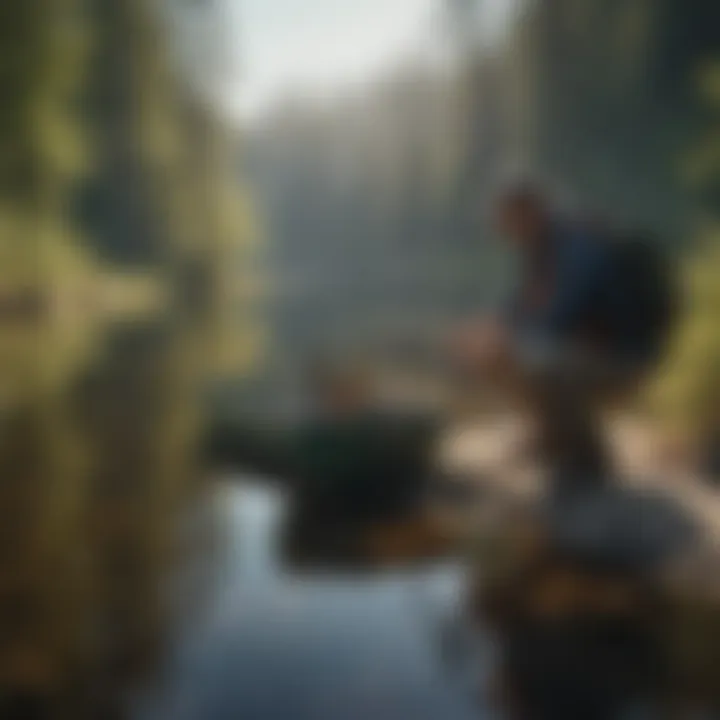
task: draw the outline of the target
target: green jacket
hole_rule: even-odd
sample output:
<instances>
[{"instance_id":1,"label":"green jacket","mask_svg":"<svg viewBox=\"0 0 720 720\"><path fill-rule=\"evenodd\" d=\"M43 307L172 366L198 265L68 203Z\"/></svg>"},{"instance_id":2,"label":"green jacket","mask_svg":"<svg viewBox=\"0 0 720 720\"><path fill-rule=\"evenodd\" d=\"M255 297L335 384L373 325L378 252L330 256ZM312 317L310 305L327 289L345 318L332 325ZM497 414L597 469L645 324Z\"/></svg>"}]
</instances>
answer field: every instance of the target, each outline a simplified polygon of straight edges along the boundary
<instances>
[{"instance_id":1,"label":"green jacket","mask_svg":"<svg viewBox=\"0 0 720 720\"><path fill-rule=\"evenodd\" d=\"M298 500L317 509L331 509L335 513L360 519L368 519L410 511L430 478L438 423L432 418L375 412L365 412L348 418L312 418L296 426L283 428L235 424L216 429L210 436L208 446L209 459L211 463L280 480L296 491Z\"/></svg>"}]
</instances>

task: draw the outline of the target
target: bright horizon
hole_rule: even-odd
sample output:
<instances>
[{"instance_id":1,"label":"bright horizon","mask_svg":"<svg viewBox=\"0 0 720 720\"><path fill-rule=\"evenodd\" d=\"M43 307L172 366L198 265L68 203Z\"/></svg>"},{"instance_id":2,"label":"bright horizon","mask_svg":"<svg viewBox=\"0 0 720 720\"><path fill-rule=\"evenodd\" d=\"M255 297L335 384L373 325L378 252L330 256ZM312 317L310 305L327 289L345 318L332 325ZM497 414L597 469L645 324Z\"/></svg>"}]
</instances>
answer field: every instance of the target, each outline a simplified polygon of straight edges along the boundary
<instances>
[{"instance_id":1,"label":"bright horizon","mask_svg":"<svg viewBox=\"0 0 720 720\"><path fill-rule=\"evenodd\" d=\"M406 59L431 53L439 45L441 32L439 18L443 0L224 0L230 4L231 35L237 50L233 54L236 64L228 103L231 113L242 120L251 122L285 96L328 97L373 80L391 71ZM485 17L492 31L503 25L510 0L487 0Z\"/></svg>"}]
</instances>

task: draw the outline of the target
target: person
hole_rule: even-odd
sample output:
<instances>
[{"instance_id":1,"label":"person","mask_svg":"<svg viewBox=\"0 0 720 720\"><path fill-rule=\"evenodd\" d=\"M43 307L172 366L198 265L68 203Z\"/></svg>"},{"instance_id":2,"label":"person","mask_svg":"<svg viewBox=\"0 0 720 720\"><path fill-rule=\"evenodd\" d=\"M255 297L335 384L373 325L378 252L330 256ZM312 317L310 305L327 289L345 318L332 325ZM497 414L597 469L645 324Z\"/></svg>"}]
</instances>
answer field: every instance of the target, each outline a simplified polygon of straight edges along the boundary
<instances>
[{"instance_id":1,"label":"person","mask_svg":"<svg viewBox=\"0 0 720 720\"><path fill-rule=\"evenodd\" d=\"M243 425L237 421L225 427L211 428L206 447L207 463L255 473L284 482L292 492L292 511L288 526L288 537L302 536L306 546L319 547L330 544L328 537L348 538L351 544L364 528L377 524L402 520L414 516L420 505L433 470L433 452L439 428L438 418L422 413L404 413L383 407L369 372L356 364L323 362L314 365L304 378L308 401L301 416L288 423L248 421Z\"/></svg>"},{"instance_id":2,"label":"person","mask_svg":"<svg viewBox=\"0 0 720 720\"><path fill-rule=\"evenodd\" d=\"M639 287L630 274L622 272L610 231L599 222L570 217L557 211L543 189L530 181L521 181L502 190L494 208L498 230L511 244L520 261L519 281L506 309L500 315L460 331L454 340L462 362L470 363L525 404L538 429L537 448L551 470L554 488L559 490L604 482L613 473L600 425L602 403L626 396L647 374L660 353L659 333L652 331L649 313L640 313L643 303L638 301Z\"/></svg>"}]
</instances>

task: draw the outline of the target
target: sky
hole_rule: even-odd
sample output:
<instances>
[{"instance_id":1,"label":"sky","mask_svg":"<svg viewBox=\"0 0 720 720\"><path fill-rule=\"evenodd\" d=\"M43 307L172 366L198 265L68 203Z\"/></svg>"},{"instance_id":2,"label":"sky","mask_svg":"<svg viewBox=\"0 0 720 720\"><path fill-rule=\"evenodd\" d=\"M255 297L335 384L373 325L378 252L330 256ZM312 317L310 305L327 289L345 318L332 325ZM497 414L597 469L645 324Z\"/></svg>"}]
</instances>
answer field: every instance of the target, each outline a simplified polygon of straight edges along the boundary
<instances>
[{"instance_id":1,"label":"sky","mask_svg":"<svg viewBox=\"0 0 720 720\"><path fill-rule=\"evenodd\" d=\"M232 39L234 73L230 102L231 111L247 121L256 118L276 100L287 94L328 95L371 80L401 63L403 59L431 49L438 36L440 0L224 0L230 5L227 20L231 25L228 34ZM484 0L489 24L495 26L501 24L509 0Z\"/></svg>"}]
</instances>

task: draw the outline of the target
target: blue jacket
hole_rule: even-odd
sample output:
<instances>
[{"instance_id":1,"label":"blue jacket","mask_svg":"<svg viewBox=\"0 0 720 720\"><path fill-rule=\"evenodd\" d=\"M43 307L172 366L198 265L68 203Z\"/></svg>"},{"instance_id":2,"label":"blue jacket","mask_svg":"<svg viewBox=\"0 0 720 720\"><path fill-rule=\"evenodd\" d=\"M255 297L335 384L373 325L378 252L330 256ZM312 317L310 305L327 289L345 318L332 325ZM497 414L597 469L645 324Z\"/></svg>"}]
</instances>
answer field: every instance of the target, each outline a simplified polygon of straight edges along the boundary
<instances>
[{"instance_id":1,"label":"blue jacket","mask_svg":"<svg viewBox=\"0 0 720 720\"><path fill-rule=\"evenodd\" d=\"M589 342L605 353L630 357L643 351L637 346L638 328L632 313L631 289L623 286L623 281L616 269L611 244L599 233L576 224L557 222L553 231L543 267L546 285L545 291L538 302L528 301L528 290L538 278L532 269L524 275L512 304L512 321L521 336L553 345L560 345Z\"/></svg>"}]
</instances>

